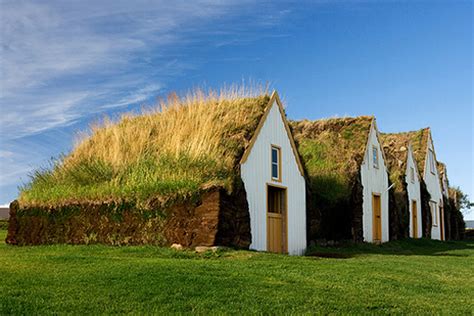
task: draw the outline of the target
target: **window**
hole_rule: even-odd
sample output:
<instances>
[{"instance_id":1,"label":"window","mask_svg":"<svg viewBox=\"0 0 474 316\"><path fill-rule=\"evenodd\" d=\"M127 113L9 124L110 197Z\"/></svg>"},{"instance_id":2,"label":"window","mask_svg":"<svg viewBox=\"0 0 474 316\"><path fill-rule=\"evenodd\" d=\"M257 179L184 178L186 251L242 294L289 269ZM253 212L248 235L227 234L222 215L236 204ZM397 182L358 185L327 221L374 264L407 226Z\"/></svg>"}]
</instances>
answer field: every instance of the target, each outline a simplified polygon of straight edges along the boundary
<instances>
[{"instance_id":1,"label":"window","mask_svg":"<svg viewBox=\"0 0 474 316\"><path fill-rule=\"evenodd\" d=\"M271 151L271 174L272 180L279 181L280 183L281 179L281 148L277 146L273 145L272 144Z\"/></svg>"},{"instance_id":2,"label":"window","mask_svg":"<svg viewBox=\"0 0 474 316\"><path fill-rule=\"evenodd\" d=\"M437 226L438 224L438 212L437 203L433 201L430 201L430 207L432 219L432 226Z\"/></svg>"},{"instance_id":3,"label":"window","mask_svg":"<svg viewBox=\"0 0 474 316\"><path fill-rule=\"evenodd\" d=\"M410 167L410 181L413 183L415 183L415 171L413 167Z\"/></svg>"},{"instance_id":4,"label":"window","mask_svg":"<svg viewBox=\"0 0 474 316\"><path fill-rule=\"evenodd\" d=\"M373 164L374 168L378 168L379 166L378 147L374 146L372 148L372 154Z\"/></svg>"},{"instance_id":5,"label":"window","mask_svg":"<svg viewBox=\"0 0 474 316\"><path fill-rule=\"evenodd\" d=\"M435 160L434 155L434 153L430 148L429 153L429 157L430 169L431 173L435 174L436 172Z\"/></svg>"}]
</instances>

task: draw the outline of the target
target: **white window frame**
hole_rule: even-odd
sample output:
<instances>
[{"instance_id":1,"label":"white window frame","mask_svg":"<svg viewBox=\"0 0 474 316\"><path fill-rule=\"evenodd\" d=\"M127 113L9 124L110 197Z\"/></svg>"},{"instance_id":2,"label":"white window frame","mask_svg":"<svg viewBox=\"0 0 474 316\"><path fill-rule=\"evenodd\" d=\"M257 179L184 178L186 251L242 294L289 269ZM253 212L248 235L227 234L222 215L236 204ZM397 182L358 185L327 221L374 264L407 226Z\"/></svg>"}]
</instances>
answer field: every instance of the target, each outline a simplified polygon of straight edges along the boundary
<instances>
[{"instance_id":1,"label":"white window frame","mask_svg":"<svg viewBox=\"0 0 474 316\"><path fill-rule=\"evenodd\" d=\"M277 182L281 182L281 176L282 171L281 164L281 156L282 158L281 151L281 147L276 145L273 145L272 143L271 148L270 156L271 168L271 178L272 180ZM273 159L273 153L274 149L277 153L277 162L274 162ZM277 177L274 177L273 174L273 168L275 164L277 168Z\"/></svg>"},{"instance_id":2,"label":"white window frame","mask_svg":"<svg viewBox=\"0 0 474 316\"><path fill-rule=\"evenodd\" d=\"M374 168L378 169L379 167L379 151L377 146L375 145L373 145L372 148L372 164Z\"/></svg>"},{"instance_id":3,"label":"white window frame","mask_svg":"<svg viewBox=\"0 0 474 316\"><path fill-rule=\"evenodd\" d=\"M434 155L434 151L431 149L429 149L429 156L430 170L432 174L436 174L436 169Z\"/></svg>"}]
</instances>

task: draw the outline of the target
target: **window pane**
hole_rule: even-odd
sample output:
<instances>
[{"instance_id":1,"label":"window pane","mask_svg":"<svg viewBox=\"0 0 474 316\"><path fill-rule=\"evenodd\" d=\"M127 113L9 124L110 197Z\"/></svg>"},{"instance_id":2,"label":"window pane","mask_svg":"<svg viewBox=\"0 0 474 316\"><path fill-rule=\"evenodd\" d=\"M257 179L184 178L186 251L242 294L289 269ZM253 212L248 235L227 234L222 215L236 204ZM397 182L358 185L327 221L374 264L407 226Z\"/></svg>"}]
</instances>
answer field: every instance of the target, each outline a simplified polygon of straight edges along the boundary
<instances>
[{"instance_id":1,"label":"window pane","mask_svg":"<svg viewBox=\"0 0 474 316\"><path fill-rule=\"evenodd\" d=\"M272 178L277 178L275 179L279 178L278 175L278 166L277 164L273 164L272 162Z\"/></svg>"},{"instance_id":2,"label":"window pane","mask_svg":"<svg viewBox=\"0 0 474 316\"><path fill-rule=\"evenodd\" d=\"M272 163L277 163L278 161L278 150L276 148L272 148Z\"/></svg>"},{"instance_id":3,"label":"window pane","mask_svg":"<svg viewBox=\"0 0 474 316\"><path fill-rule=\"evenodd\" d=\"M431 172L435 173L435 162L434 155L433 151L430 150L429 152L430 164Z\"/></svg>"},{"instance_id":4,"label":"window pane","mask_svg":"<svg viewBox=\"0 0 474 316\"><path fill-rule=\"evenodd\" d=\"M431 150L429 153L430 167L431 171L433 171L433 156Z\"/></svg>"},{"instance_id":5,"label":"window pane","mask_svg":"<svg viewBox=\"0 0 474 316\"><path fill-rule=\"evenodd\" d=\"M378 166L378 151L376 147L373 147L373 162L375 166Z\"/></svg>"}]
</instances>

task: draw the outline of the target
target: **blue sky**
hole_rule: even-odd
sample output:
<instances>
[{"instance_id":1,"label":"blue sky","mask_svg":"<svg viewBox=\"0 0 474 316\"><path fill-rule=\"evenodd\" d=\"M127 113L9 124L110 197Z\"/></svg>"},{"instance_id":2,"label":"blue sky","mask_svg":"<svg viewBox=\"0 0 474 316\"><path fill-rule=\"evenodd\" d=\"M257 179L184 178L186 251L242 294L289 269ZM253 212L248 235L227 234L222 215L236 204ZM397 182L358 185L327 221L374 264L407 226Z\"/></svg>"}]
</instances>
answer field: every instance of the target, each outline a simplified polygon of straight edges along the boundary
<instances>
[{"instance_id":1,"label":"blue sky","mask_svg":"<svg viewBox=\"0 0 474 316\"><path fill-rule=\"evenodd\" d=\"M6 1L0 0L0 204L6 204L17 196L17 186L28 180L27 174L36 168L47 164L49 159L70 150L79 131L106 115L113 116L153 104L156 98L175 90L182 92L197 86L218 88L224 84L246 81L269 82L284 98L290 118L295 119L367 114L376 115L380 131L388 132L412 130L428 126L432 128L438 159L447 163L450 182L474 198L473 94L472 25L473 5L471 1L328 1L294 2L215 1ZM474 211L466 217L474 219Z\"/></svg>"}]
</instances>

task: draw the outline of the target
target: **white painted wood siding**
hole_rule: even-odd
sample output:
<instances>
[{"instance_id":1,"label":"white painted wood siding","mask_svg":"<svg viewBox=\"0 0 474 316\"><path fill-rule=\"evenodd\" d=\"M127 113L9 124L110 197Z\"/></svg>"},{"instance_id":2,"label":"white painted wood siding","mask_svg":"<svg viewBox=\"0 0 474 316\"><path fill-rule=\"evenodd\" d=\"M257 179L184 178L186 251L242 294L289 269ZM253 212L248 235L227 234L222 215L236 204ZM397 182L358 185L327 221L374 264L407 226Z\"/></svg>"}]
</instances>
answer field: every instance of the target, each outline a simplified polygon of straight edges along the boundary
<instances>
[{"instance_id":1,"label":"white painted wood siding","mask_svg":"<svg viewBox=\"0 0 474 316\"><path fill-rule=\"evenodd\" d=\"M302 255L307 247L306 236L306 208L305 179L300 173L282 117L276 103L274 102L252 149L246 161L241 166L241 175L246 191L249 205L252 241L249 248L266 252L267 248L266 185L270 183L287 187L288 203L288 253L294 255ZM282 168L282 182L271 181L271 144L281 146Z\"/></svg>"},{"instance_id":2,"label":"white painted wood siding","mask_svg":"<svg viewBox=\"0 0 474 316\"><path fill-rule=\"evenodd\" d=\"M416 211L417 213L417 234L418 238L422 238L422 226L421 203L420 176L416 166L411 146L410 145L408 149L407 160L407 167L405 173L405 180L407 184L407 188L409 208L410 213L409 226L409 236L413 238L413 212ZM411 167L414 171L414 182L411 181ZM416 201L417 210L413 210L413 205L412 201Z\"/></svg>"},{"instance_id":3,"label":"white painted wood siding","mask_svg":"<svg viewBox=\"0 0 474 316\"><path fill-rule=\"evenodd\" d=\"M434 239L440 240L441 238L440 223L441 225L441 215L440 208L443 204L443 200L441 184L440 179L437 168L435 167L433 172L431 171L430 166L429 153L431 149L435 154L433 143L430 134L428 141L425 160L424 173L423 177L428 191L431 196L431 201L436 202L436 211L438 214L438 225L432 225L431 232L431 238ZM436 156L434 153L435 165L436 167Z\"/></svg>"},{"instance_id":4,"label":"white painted wood siding","mask_svg":"<svg viewBox=\"0 0 474 316\"><path fill-rule=\"evenodd\" d=\"M381 195L381 204L382 242L389 241L389 197L387 189L388 187L388 174L379 140L378 139L375 124L373 123L369 134L369 138L363 162L361 166L361 177L363 188L363 233L364 241L369 242L373 242L373 218L372 195L373 193ZM378 169L374 167L372 161L372 146L378 147L379 161Z\"/></svg>"}]
</instances>

